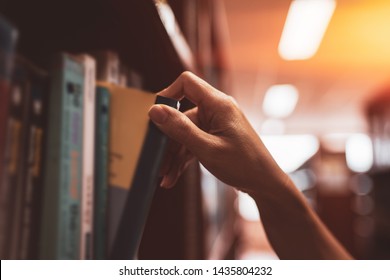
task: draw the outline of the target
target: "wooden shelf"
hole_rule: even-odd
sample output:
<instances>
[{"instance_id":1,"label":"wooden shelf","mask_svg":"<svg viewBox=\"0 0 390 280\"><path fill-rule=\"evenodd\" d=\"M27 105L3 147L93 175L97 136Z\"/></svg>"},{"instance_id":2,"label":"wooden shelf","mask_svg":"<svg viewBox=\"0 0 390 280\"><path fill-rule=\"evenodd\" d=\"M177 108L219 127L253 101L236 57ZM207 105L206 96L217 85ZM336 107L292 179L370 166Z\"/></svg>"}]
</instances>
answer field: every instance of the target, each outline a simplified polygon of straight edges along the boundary
<instances>
[{"instance_id":1,"label":"wooden shelf","mask_svg":"<svg viewBox=\"0 0 390 280\"><path fill-rule=\"evenodd\" d=\"M180 40L181 34L170 36L162 22L153 0L85 0L81 1L73 0L62 1L38 0L31 1L21 0L4 0L0 5L1 12L15 24L20 31L19 51L39 65L44 65L52 53L60 51L81 52L102 49L108 49L118 52L123 62L140 73L144 79L147 90L158 91L170 84L182 72L186 70L195 71L192 54L185 50L186 58L177 49L175 41Z\"/></svg>"},{"instance_id":2,"label":"wooden shelf","mask_svg":"<svg viewBox=\"0 0 390 280\"><path fill-rule=\"evenodd\" d=\"M63 51L75 53L103 50L111 50L118 53L122 63L138 72L142 77L145 89L155 92L162 90L175 80L183 71L188 70L199 73L197 63L200 60L194 57L180 31L172 20L170 11L163 12L159 11L154 0L65 0L61 1L43 0L2 0L0 4L0 12L14 24L20 32L18 47L19 52L41 67L45 67L53 53ZM196 163L183 175L174 189L169 191L157 188L141 245L139 256L142 259L206 259L204 223L199 165ZM181 107L188 108L192 105L188 103Z\"/></svg>"}]
</instances>

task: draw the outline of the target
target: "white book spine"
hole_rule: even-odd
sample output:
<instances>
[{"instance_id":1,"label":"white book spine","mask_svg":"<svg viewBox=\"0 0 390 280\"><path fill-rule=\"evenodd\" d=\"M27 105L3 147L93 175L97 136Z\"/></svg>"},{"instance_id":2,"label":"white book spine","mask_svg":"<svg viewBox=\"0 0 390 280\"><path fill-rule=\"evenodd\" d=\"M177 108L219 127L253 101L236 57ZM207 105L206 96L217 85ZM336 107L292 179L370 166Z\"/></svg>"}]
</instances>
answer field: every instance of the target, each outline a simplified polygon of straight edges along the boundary
<instances>
[{"instance_id":1,"label":"white book spine","mask_svg":"<svg viewBox=\"0 0 390 280\"><path fill-rule=\"evenodd\" d=\"M120 62L119 57L116 53L112 52L108 52L107 55L107 65L106 69L107 81L114 84L119 85L120 85Z\"/></svg>"},{"instance_id":2,"label":"white book spine","mask_svg":"<svg viewBox=\"0 0 390 280\"><path fill-rule=\"evenodd\" d=\"M96 69L96 63L95 59L87 55L80 55L83 61L85 72L84 95L84 100L83 104L84 108L83 139L83 158L82 185L81 208L81 220L80 253L80 259L92 259L93 229L94 179L94 145L95 123L95 115Z\"/></svg>"}]
</instances>

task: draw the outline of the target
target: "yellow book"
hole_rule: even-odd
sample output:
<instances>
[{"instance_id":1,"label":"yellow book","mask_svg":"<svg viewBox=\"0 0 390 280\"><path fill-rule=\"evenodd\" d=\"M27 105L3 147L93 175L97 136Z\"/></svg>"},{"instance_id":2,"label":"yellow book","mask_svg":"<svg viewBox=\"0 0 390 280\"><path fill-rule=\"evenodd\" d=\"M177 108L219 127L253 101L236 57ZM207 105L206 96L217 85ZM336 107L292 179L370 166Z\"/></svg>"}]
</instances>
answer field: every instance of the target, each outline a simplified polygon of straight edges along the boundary
<instances>
[{"instance_id":1,"label":"yellow book","mask_svg":"<svg viewBox=\"0 0 390 280\"><path fill-rule=\"evenodd\" d=\"M105 87L111 95L109 113L110 118L109 125L109 156L108 179L109 183L107 215L107 246L108 252L112 258L123 258L116 253L111 253L115 243L122 245L117 247L125 247L122 253L134 258L134 252L139 243L149 208L158 178L158 171L165 150L166 138L149 120L148 113L151 106L156 103L164 103L171 106L176 106L178 102L162 97L156 98L155 94L132 88L128 88L108 83L98 83L98 87ZM126 236L125 241L119 236Z\"/></svg>"}]
</instances>

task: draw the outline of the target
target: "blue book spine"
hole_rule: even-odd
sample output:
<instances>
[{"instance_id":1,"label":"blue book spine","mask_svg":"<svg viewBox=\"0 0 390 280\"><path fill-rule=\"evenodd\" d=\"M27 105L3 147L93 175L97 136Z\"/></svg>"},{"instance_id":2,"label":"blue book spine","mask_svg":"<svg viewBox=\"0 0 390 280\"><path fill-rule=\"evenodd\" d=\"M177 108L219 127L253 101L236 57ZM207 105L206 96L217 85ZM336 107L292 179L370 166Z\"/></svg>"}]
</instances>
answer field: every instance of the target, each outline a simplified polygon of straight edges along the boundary
<instances>
[{"instance_id":1,"label":"blue book spine","mask_svg":"<svg viewBox=\"0 0 390 280\"><path fill-rule=\"evenodd\" d=\"M94 202L95 200L94 209L94 259L107 259L107 230L106 226L107 218L107 204L108 182L108 152L109 130L109 119L110 97L109 91L103 87L97 87L96 92L96 111L95 146L95 179Z\"/></svg>"},{"instance_id":2,"label":"blue book spine","mask_svg":"<svg viewBox=\"0 0 390 280\"><path fill-rule=\"evenodd\" d=\"M44 208L44 219L41 238L42 258L47 259L79 259L80 225L80 210L82 174L83 96L84 71L82 63L71 55L61 54L52 68L53 77L50 94L48 139L46 165Z\"/></svg>"}]
</instances>

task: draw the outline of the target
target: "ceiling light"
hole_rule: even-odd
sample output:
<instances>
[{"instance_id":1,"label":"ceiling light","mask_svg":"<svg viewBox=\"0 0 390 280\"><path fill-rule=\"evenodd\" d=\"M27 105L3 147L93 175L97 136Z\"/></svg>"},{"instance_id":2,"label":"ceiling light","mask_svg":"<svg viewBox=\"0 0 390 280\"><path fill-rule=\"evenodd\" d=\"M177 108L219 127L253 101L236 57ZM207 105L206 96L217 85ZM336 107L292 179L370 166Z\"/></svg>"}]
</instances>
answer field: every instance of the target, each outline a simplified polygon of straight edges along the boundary
<instances>
[{"instance_id":1,"label":"ceiling light","mask_svg":"<svg viewBox=\"0 0 390 280\"><path fill-rule=\"evenodd\" d=\"M284 172L289 173L296 171L300 167L308 160L315 155L319 148L319 141L315 136L311 135L295 135L271 136L268 135L264 136L260 136L264 144L277 163Z\"/></svg>"},{"instance_id":2,"label":"ceiling light","mask_svg":"<svg viewBox=\"0 0 390 280\"><path fill-rule=\"evenodd\" d=\"M294 0L291 4L279 45L279 53L281 57L287 60L303 60L312 57L317 51L335 9L336 4L335 0Z\"/></svg>"},{"instance_id":3,"label":"ceiling light","mask_svg":"<svg viewBox=\"0 0 390 280\"><path fill-rule=\"evenodd\" d=\"M361 173L369 171L373 165L373 146L370 137L364 134L356 134L349 137L346 143L346 158L348 167L353 171Z\"/></svg>"},{"instance_id":4,"label":"ceiling light","mask_svg":"<svg viewBox=\"0 0 390 280\"><path fill-rule=\"evenodd\" d=\"M289 116L294 110L298 100L298 90L294 86L290 85L274 85L269 88L266 93L264 98L263 105L263 110L266 115L272 118L283 118Z\"/></svg>"}]
</instances>

